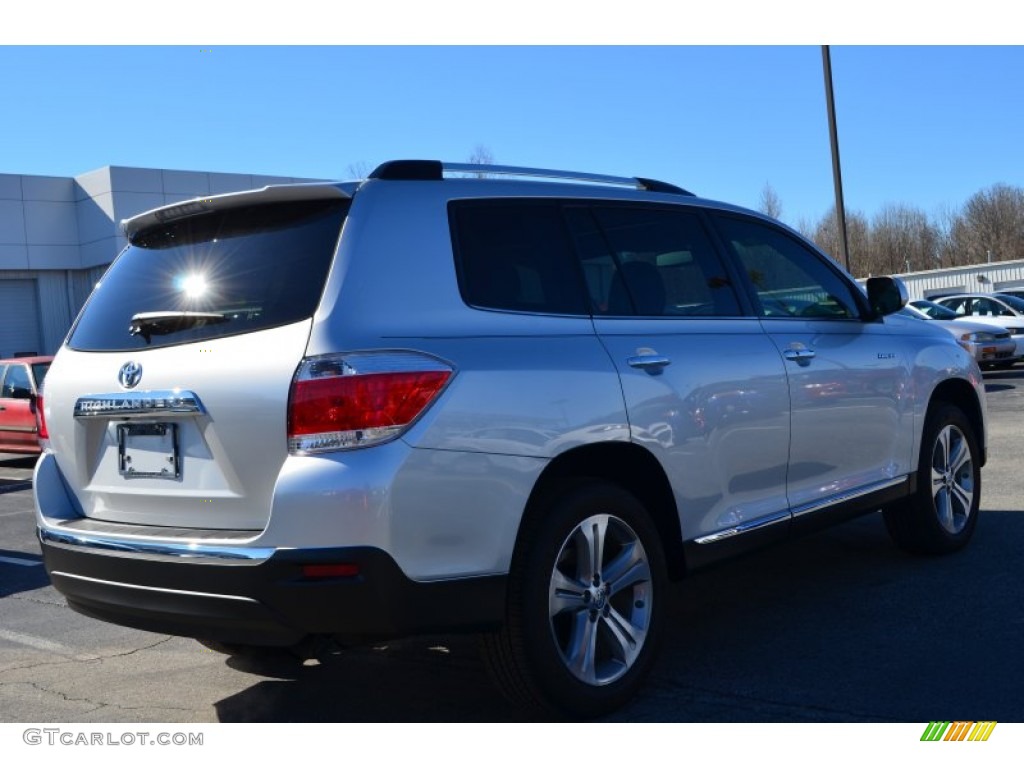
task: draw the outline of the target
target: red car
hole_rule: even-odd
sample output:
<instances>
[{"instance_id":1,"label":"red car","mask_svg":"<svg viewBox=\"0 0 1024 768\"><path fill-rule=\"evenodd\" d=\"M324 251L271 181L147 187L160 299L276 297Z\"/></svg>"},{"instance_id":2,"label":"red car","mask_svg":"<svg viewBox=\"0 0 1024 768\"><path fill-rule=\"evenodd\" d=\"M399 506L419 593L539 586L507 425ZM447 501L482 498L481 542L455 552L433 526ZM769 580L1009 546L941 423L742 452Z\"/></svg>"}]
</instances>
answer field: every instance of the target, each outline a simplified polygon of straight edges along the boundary
<instances>
[{"instance_id":1,"label":"red car","mask_svg":"<svg viewBox=\"0 0 1024 768\"><path fill-rule=\"evenodd\" d=\"M0 453L38 454L40 450L36 402L43 380L52 360L53 356L33 356L0 360Z\"/></svg>"}]
</instances>

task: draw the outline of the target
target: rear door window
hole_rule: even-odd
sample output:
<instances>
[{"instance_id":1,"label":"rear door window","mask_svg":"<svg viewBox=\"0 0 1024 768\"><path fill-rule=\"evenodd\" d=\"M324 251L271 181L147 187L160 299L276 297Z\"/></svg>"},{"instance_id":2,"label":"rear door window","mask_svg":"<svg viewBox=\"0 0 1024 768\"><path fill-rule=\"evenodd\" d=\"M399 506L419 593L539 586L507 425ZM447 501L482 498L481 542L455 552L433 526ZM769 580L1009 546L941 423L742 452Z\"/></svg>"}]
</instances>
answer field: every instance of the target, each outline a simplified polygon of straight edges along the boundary
<instances>
[{"instance_id":1,"label":"rear door window","mask_svg":"<svg viewBox=\"0 0 1024 768\"><path fill-rule=\"evenodd\" d=\"M92 294L72 332L68 344L75 349L89 351L129 351L210 339L280 326L311 317L319 302L349 203L334 199L270 204L218 211L167 223L136 235L135 241L117 259Z\"/></svg>"},{"instance_id":2,"label":"rear door window","mask_svg":"<svg viewBox=\"0 0 1024 768\"><path fill-rule=\"evenodd\" d=\"M580 255L594 313L613 316L739 316L741 312L729 277L698 217L693 213L675 208L633 205L597 206L566 209Z\"/></svg>"}]
</instances>

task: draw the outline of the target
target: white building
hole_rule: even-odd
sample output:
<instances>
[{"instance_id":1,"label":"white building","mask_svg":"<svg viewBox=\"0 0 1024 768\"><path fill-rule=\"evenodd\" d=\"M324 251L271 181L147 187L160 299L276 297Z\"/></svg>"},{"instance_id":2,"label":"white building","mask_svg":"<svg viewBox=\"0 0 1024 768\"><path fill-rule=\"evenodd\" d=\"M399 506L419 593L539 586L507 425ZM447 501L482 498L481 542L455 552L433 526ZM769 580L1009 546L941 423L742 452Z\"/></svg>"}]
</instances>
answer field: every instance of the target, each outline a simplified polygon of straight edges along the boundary
<instances>
[{"instance_id":1,"label":"white building","mask_svg":"<svg viewBox=\"0 0 1024 768\"><path fill-rule=\"evenodd\" d=\"M961 293L995 293L1007 289L1024 287L1024 260L1012 260L983 264L907 273L898 275L906 284L911 299L921 299L944 294Z\"/></svg>"}]
</instances>

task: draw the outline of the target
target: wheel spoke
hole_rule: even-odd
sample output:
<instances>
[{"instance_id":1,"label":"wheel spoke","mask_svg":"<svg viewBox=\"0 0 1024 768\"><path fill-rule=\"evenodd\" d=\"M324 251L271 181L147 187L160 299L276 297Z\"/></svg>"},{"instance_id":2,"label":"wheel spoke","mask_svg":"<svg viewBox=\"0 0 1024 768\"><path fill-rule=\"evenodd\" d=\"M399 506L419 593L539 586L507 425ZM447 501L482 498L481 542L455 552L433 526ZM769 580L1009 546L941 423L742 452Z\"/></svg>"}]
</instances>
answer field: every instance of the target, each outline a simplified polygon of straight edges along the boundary
<instances>
[{"instance_id":1,"label":"wheel spoke","mask_svg":"<svg viewBox=\"0 0 1024 768\"><path fill-rule=\"evenodd\" d=\"M962 507L962 513L964 520L969 516L973 505L973 493L964 487L959 483L954 483L951 489L951 502L955 499Z\"/></svg>"},{"instance_id":2,"label":"wheel spoke","mask_svg":"<svg viewBox=\"0 0 1024 768\"><path fill-rule=\"evenodd\" d=\"M574 617L566 661L570 669L579 679L591 684L597 683L596 664L596 646L598 623L591 620L587 612L580 612Z\"/></svg>"},{"instance_id":3,"label":"wheel spoke","mask_svg":"<svg viewBox=\"0 0 1024 768\"><path fill-rule=\"evenodd\" d=\"M614 608L610 607L607 617L602 617L601 621L609 636L614 651L613 655L622 662L625 667L631 666L642 647L646 631L633 625Z\"/></svg>"},{"instance_id":4,"label":"wheel spoke","mask_svg":"<svg viewBox=\"0 0 1024 768\"><path fill-rule=\"evenodd\" d=\"M931 473L932 489L933 495L934 497L944 485L944 474L933 467Z\"/></svg>"},{"instance_id":5,"label":"wheel spoke","mask_svg":"<svg viewBox=\"0 0 1024 768\"><path fill-rule=\"evenodd\" d=\"M550 587L549 604L549 615L553 616L566 611L579 611L585 608L584 596L587 586L567 576L556 568L553 573Z\"/></svg>"},{"instance_id":6,"label":"wheel spoke","mask_svg":"<svg viewBox=\"0 0 1024 768\"><path fill-rule=\"evenodd\" d=\"M938 458L939 462L937 468L933 460L933 467L938 469L942 472L947 471L949 467L950 447L950 437L951 429L947 426L939 434L936 445L936 449L942 453Z\"/></svg>"},{"instance_id":7,"label":"wheel spoke","mask_svg":"<svg viewBox=\"0 0 1024 768\"><path fill-rule=\"evenodd\" d=\"M633 542L606 568L602 578L608 584L609 596L614 595L622 590L650 580L650 569L645 557L643 549L639 542Z\"/></svg>"},{"instance_id":8,"label":"wheel spoke","mask_svg":"<svg viewBox=\"0 0 1024 768\"><path fill-rule=\"evenodd\" d=\"M936 512L940 523L944 529L951 532L955 532L955 525L953 520L952 501L951 495L947 488L943 488L935 497Z\"/></svg>"},{"instance_id":9,"label":"wheel spoke","mask_svg":"<svg viewBox=\"0 0 1024 768\"><path fill-rule=\"evenodd\" d=\"M578 577L583 580L592 582L601 572L608 521L608 515L597 515L589 519L577 529L578 535L577 547L579 559L579 568Z\"/></svg>"},{"instance_id":10,"label":"wheel spoke","mask_svg":"<svg viewBox=\"0 0 1024 768\"><path fill-rule=\"evenodd\" d=\"M957 475L967 463L971 461L971 457L967 441L961 436L954 447L952 456L950 458L950 468L954 475Z\"/></svg>"}]
</instances>

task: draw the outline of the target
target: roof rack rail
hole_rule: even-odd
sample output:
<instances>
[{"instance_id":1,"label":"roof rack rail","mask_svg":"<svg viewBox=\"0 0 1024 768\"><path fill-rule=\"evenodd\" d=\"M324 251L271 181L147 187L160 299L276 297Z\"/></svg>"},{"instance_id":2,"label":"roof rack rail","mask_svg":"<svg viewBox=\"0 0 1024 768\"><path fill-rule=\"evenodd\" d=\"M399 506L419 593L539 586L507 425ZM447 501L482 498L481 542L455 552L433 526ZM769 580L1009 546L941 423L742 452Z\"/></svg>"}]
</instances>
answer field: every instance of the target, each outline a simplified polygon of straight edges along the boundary
<instances>
[{"instance_id":1,"label":"roof rack rail","mask_svg":"<svg viewBox=\"0 0 1024 768\"><path fill-rule=\"evenodd\" d=\"M690 196L694 194L675 185L652 179L637 177L626 177L558 170L521 167L464 163L444 163L434 160L397 160L386 162L377 167L367 178L386 180L443 180L445 173L463 173L487 175L501 175L540 178L625 186L641 190Z\"/></svg>"}]
</instances>

